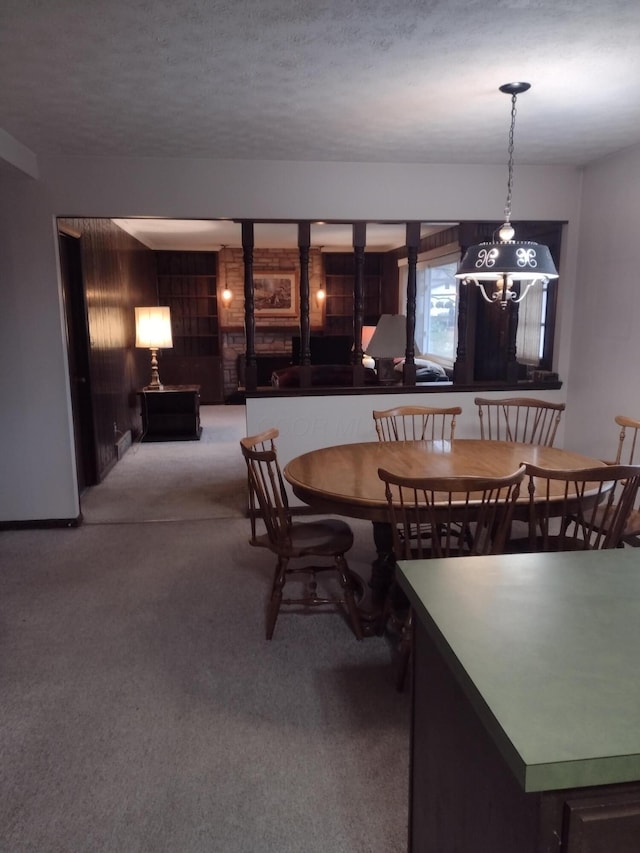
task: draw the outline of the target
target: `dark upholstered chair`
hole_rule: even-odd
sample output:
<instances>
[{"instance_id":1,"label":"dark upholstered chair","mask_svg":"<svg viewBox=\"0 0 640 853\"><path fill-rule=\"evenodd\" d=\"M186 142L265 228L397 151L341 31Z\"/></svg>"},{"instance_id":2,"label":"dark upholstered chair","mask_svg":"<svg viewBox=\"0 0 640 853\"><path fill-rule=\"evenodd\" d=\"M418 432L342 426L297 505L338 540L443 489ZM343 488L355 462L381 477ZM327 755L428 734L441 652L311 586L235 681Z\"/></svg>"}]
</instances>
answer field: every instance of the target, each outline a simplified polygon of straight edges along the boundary
<instances>
[{"instance_id":1,"label":"dark upholstered chair","mask_svg":"<svg viewBox=\"0 0 640 853\"><path fill-rule=\"evenodd\" d=\"M309 365L311 386L342 387L353 386L354 368L349 365ZM301 383L301 366L292 365L286 368L272 372L271 385L279 388L299 388ZM378 377L374 370L370 368L363 368L363 380L365 385L378 385Z\"/></svg>"}]
</instances>

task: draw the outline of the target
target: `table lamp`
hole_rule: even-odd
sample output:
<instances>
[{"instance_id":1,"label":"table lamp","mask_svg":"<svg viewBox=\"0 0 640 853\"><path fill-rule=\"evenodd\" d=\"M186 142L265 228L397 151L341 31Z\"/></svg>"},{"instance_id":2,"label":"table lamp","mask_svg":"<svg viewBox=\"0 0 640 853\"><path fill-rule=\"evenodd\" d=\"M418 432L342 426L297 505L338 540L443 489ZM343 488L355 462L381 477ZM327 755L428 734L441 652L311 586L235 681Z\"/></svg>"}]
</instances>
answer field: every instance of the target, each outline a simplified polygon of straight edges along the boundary
<instances>
[{"instance_id":1,"label":"table lamp","mask_svg":"<svg viewBox=\"0 0 640 853\"><path fill-rule=\"evenodd\" d=\"M404 358L406 350L406 316L400 315L382 314L366 348L366 354L374 359L379 382L388 384L394 382L399 378L394 370L394 359Z\"/></svg>"},{"instance_id":2,"label":"table lamp","mask_svg":"<svg viewBox=\"0 0 640 853\"><path fill-rule=\"evenodd\" d=\"M135 346L141 348L149 348L151 352L151 380L147 388L153 390L162 390L163 386L160 382L157 357L158 349L173 348L171 327L170 308L163 306L153 306L151 307L135 307L136 338Z\"/></svg>"}]
</instances>

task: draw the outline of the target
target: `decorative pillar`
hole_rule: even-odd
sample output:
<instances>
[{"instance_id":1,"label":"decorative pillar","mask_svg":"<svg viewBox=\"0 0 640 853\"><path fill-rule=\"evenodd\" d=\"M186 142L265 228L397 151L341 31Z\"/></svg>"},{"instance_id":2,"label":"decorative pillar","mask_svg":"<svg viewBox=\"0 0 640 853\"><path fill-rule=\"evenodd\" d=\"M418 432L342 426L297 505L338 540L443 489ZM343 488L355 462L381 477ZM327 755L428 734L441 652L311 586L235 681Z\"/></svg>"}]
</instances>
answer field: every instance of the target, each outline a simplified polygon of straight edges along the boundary
<instances>
[{"instance_id":1,"label":"decorative pillar","mask_svg":"<svg viewBox=\"0 0 640 853\"><path fill-rule=\"evenodd\" d=\"M454 384L473 385L474 377L475 327L475 296L472 292L472 285L459 283L458 291L458 332L456 358L454 365ZM469 246L474 244L475 229L471 223L461 223L459 227L459 236L458 240L461 259Z\"/></svg>"},{"instance_id":2,"label":"decorative pillar","mask_svg":"<svg viewBox=\"0 0 640 853\"><path fill-rule=\"evenodd\" d=\"M363 355L362 346L362 330L364 318L364 259L366 243L366 222L353 223L354 273L353 353L352 359L353 369L353 385L364 385L364 368L362 362Z\"/></svg>"},{"instance_id":3,"label":"decorative pillar","mask_svg":"<svg viewBox=\"0 0 640 853\"><path fill-rule=\"evenodd\" d=\"M415 347L416 299L417 260L420 241L420 222L406 222L406 242L408 253L408 268L406 314L406 346L405 361L403 371L403 386L414 386L416 382Z\"/></svg>"},{"instance_id":4,"label":"decorative pillar","mask_svg":"<svg viewBox=\"0 0 640 853\"><path fill-rule=\"evenodd\" d=\"M310 306L309 262L310 258L310 222L298 222L298 242L300 266L300 280L299 284L300 306L300 387L311 387L310 322L309 312Z\"/></svg>"},{"instance_id":5,"label":"decorative pillar","mask_svg":"<svg viewBox=\"0 0 640 853\"><path fill-rule=\"evenodd\" d=\"M254 222L243 222L241 226L242 230L242 240L244 267L244 292L245 314L245 340L246 344L245 363L245 384L246 390L253 391L257 388L257 361L255 347L255 317L253 277Z\"/></svg>"}]
</instances>

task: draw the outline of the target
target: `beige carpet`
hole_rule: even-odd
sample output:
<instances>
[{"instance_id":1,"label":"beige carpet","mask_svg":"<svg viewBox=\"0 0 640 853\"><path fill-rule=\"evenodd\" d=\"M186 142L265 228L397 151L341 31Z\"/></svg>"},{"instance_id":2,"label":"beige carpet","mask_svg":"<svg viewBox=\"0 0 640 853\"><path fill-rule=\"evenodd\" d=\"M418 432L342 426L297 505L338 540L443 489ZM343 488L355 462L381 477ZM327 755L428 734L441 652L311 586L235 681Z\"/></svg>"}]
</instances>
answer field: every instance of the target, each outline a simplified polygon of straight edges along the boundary
<instances>
[{"instance_id":1,"label":"beige carpet","mask_svg":"<svg viewBox=\"0 0 640 853\"><path fill-rule=\"evenodd\" d=\"M204 413L206 441L153 444L132 448L105 480L83 499L89 522L74 529L8 531L0 534L0 847L2 853L368 853L403 853L407 849L410 695L395 692L392 649L386 639L376 636L357 643L341 613L281 614L271 643L264 640L265 608L273 572L273 554L248 545L249 523L240 510L245 478L238 440L244 429L244 407L213 407ZM374 554L370 524L354 521L355 545L349 553L350 566L367 579Z\"/></svg>"},{"instance_id":2,"label":"beige carpet","mask_svg":"<svg viewBox=\"0 0 640 853\"><path fill-rule=\"evenodd\" d=\"M239 449L239 441L246 433L245 406L220 406L201 406L202 438L198 441L178 441L135 443L98 486L87 489L80 500L84 523L100 523L207 519L243 516L246 510L246 468Z\"/></svg>"}]
</instances>

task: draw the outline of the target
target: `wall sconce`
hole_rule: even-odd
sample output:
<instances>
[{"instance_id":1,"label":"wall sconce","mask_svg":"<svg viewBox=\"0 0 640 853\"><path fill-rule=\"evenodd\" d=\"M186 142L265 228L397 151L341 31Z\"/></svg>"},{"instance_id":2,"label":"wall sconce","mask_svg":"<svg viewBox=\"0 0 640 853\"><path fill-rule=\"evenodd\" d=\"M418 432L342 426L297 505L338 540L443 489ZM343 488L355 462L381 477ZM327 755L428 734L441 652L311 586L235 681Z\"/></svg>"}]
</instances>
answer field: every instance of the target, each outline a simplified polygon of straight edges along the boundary
<instances>
[{"instance_id":1,"label":"wall sconce","mask_svg":"<svg viewBox=\"0 0 640 853\"><path fill-rule=\"evenodd\" d=\"M319 287L315 295L316 304L318 309L322 309L326 298L326 294L325 290L321 287Z\"/></svg>"},{"instance_id":2,"label":"wall sconce","mask_svg":"<svg viewBox=\"0 0 640 853\"><path fill-rule=\"evenodd\" d=\"M508 150L509 157L507 194L505 206L505 221L498 231L498 241L483 243L469 248L465 253L455 277L465 284L471 281L477 285L485 301L498 304L504 309L510 302L517 303L522 301L531 287L538 282L542 283L559 277L547 246L527 241L517 241L513 239L515 233L510 221L512 196L514 135L517 95L527 91L531 84L524 82L515 82L499 86L500 91L511 96L512 103ZM484 282L493 284L492 292L488 295ZM519 294L511 288L518 282L521 287Z\"/></svg>"},{"instance_id":3,"label":"wall sconce","mask_svg":"<svg viewBox=\"0 0 640 853\"><path fill-rule=\"evenodd\" d=\"M221 295L222 300L224 307L228 309L233 298L232 291L225 287Z\"/></svg>"},{"instance_id":4,"label":"wall sconce","mask_svg":"<svg viewBox=\"0 0 640 853\"><path fill-rule=\"evenodd\" d=\"M173 348L171 327L170 308L165 306L153 306L151 307L135 307L135 314L136 336L135 346L139 348L148 348L151 352L151 380L146 389L162 390L163 386L160 381L158 367L157 354L159 349Z\"/></svg>"}]
</instances>

